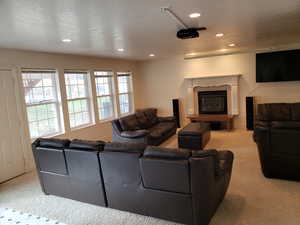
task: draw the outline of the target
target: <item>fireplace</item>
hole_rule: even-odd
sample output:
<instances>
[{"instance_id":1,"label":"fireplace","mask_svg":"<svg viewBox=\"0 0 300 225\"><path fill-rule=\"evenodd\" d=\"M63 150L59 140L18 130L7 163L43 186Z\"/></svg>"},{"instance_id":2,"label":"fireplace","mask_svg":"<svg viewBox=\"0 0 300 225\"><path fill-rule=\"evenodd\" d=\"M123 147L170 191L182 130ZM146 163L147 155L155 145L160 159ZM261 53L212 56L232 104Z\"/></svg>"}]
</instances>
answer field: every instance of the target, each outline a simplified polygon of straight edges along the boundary
<instances>
[{"instance_id":1,"label":"fireplace","mask_svg":"<svg viewBox=\"0 0 300 225\"><path fill-rule=\"evenodd\" d=\"M198 98L199 114L226 114L228 113L227 106L227 91L199 91L198 94Z\"/></svg>"}]
</instances>

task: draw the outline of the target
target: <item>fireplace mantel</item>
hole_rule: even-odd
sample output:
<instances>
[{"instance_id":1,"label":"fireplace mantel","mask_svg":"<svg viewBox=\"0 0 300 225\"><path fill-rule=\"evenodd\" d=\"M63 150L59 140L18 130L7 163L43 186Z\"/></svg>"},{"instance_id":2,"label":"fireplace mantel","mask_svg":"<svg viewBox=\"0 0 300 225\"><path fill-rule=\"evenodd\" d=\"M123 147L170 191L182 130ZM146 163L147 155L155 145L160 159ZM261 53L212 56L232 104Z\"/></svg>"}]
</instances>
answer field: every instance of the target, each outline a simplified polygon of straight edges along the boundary
<instances>
[{"instance_id":1,"label":"fireplace mantel","mask_svg":"<svg viewBox=\"0 0 300 225\"><path fill-rule=\"evenodd\" d=\"M194 76L192 77L188 76L184 78L188 83L188 115L195 114L195 108L194 89L198 87L208 88L211 87L215 87L228 86L230 90L229 95L230 93L230 99L231 103L230 105L231 109L229 110L232 115L238 115L239 113L239 94L238 90L239 86L239 79L241 75L242 74L230 74L226 75L212 75Z\"/></svg>"}]
</instances>

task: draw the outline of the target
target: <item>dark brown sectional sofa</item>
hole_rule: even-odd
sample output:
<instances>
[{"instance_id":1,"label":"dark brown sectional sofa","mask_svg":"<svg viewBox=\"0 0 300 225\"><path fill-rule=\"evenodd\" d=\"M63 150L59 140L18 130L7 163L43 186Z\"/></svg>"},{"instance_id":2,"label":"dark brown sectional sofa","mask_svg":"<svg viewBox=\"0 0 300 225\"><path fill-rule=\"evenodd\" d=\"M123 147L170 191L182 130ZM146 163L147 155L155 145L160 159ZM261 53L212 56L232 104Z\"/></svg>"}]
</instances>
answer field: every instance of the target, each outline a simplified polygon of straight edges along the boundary
<instances>
[{"instance_id":1,"label":"dark brown sectional sofa","mask_svg":"<svg viewBox=\"0 0 300 225\"><path fill-rule=\"evenodd\" d=\"M112 138L113 142L126 142L143 143L149 145L155 145L155 146L160 144L176 133L177 125L175 117L157 117L157 109L153 108L147 108L149 109L138 110L133 114L113 120L112 123Z\"/></svg>"},{"instance_id":2,"label":"dark brown sectional sofa","mask_svg":"<svg viewBox=\"0 0 300 225\"><path fill-rule=\"evenodd\" d=\"M274 103L272 104L259 104L257 108L257 117L254 132L254 139L257 144L263 175L269 178L280 178L296 180L300 180L300 103Z\"/></svg>"},{"instance_id":3,"label":"dark brown sectional sofa","mask_svg":"<svg viewBox=\"0 0 300 225\"><path fill-rule=\"evenodd\" d=\"M42 188L45 194L55 195L80 201L97 205L131 212L191 225L208 225L211 219L225 195L230 181L233 159L233 154L229 151L218 151L214 150L194 151L179 149L168 149L146 145L141 143L105 143L101 141L93 141L49 139L38 139L33 143L32 148Z\"/></svg>"}]
</instances>

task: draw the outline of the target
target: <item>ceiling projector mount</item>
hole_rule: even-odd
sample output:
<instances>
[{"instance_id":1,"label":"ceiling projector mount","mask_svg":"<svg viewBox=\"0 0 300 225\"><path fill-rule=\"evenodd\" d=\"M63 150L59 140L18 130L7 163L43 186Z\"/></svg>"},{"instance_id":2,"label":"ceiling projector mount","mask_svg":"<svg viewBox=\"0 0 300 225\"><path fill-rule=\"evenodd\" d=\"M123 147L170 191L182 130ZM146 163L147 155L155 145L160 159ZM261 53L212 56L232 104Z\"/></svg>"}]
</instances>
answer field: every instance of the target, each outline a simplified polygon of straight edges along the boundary
<instances>
[{"instance_id":1,"label":"ceiling projector mount","mask_svg":"<svg viewBox=\"0 0 300 225\"><path fill-rule=\"evenodd\" d=\"M177 33L177 38L181 39L185 39L198 38L199 36L199 31L208 29L205 27L191 28L186 25L181 18L180 18L168 7L162 7L161 10L161 12L166 13L173 19L175 20L178 25L182 27Z\"/></svg>"}]
</instances>

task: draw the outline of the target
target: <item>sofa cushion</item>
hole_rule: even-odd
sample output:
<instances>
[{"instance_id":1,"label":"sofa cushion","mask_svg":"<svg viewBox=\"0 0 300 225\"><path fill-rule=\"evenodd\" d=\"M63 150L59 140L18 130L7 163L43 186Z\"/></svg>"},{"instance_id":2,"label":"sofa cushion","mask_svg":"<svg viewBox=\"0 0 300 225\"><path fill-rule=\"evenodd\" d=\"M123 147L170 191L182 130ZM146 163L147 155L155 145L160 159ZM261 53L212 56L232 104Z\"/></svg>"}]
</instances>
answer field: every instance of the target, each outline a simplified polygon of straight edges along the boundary
<instances>
[{"instance_id":1,"label":"sofa cushion","mask_svg":"<svg viewBox=\"0 0 300 225\"><path fill-rule=\"evenodd\" d=\"M163 136L169 132L176 127L176 124L173 122L161 122L163 123L159 123L154 126L150 129L150 136L155 137L159 137Z\"/></svg>"},{"instance_id":2,"label":"sofa cushion","mask_svg":"<svg viewBox=\"0 0 300 225\"><path fill-rule=\"evenodd\" d=\"M268 121L286 121L291 120L291 104L285 103L272 103L270 104L259 104L257 110L258 114L258 118L259 120Z\"/></svg>"},{"instance_id":3,"label":"sofa cushion","mask_svg":"<svg viewBox=\"0 0 300 225\"><path fill-rule=\"evenodd\" d=\"M149 134L149 131L147 130L137 130L133 131L125 131L121 132L121 136L127 138L134 138L143 137Z\"/></svg>"},{"instance_id":4,"label":"sofa cushion","mask_svg":"<svg viewBox=\"0 0 300 225\"><path fill-rule=\"evenodd\" d=\"M113 142L109 142L105 144L104 151L116 152L120 152L143 153L146 147L146 144L142 143L121 143Z\"/></svg>"},{"instance_id":5,"label":"sofa cushion","mask_svg":"<svg viewBox=\"0 0 300 225\"><path fill-rule=\"evenodd\" d=\"M300 103L293 103L295 104L291 104L291 117L292 117L291 119L295 121L300 121Z\"/></svg>"},{"instance_id":6,"label":"sofa cushion","mask_svg":"<svg viewBox=\"0 0 300 225\"><path fill-rule=\"evenodd\" d=\"M103 150L103 149L105 142L101 141L91 141L85 140L75 139L71 141L69 148L72 149L86 150L90 151L94 151Z\"/></svg>"},{"instance_id":7,"label":"sofa cushion","mask_svg":"<svg viewBox=\"0 0 300 225\"><path fill-rule=\"evenodd\" d=\"M186 149L177 149L165 148L154 146L148 146L144 152L143 158L144 157L152 158L167 159L172 159L176 160L183 159L188 159L191 155L191 151L190 151Z\"/></svg>"},{"instance_id":8,"label":"sofa cushion","mask_svg":"<svg viewBox=\"0 0 300 225\"><path fill-rule=\"evenodd\" d=\"M300 121L272 121L271 124L271 128L278 129L300 129Z\"/></svg>"},{"instance_id":9,"label":"sofa cushion","mask_svg":"<svg viewBox=\"0 0 300 225\"><path fill-rule=\"evenodd\" d=\"M122 130L125 131L136 130L140 129L138 122L138 121L135 114L131 114L133 115L124 116L126 117L121 117L119 120Z\"/></svg>"},{"instance_id":10,"label":"sofa cushion","mask_svg":"<svg viewBox=\"0 0 300 225\"><path fill-rule=\"evenodd\" d=\"M141 172L143 180L144 187L148 189L160 190L170 192L185 193L190 194L189 169L189 164L188 159L191 153L189 151L180 149L169 149L149 146L145 151L143 157L140 158L140 164Z\"/></svg>"},{"instance_id":11,"label":"sofa cushion","mask_svg":"<svg viewBox=\"0 0 300 225\"><path fill-rule=\"evenodd\" d=\"M136 112L143 112L146 116L148 120L148 122L150 126L150 127L158 123L157 110L158 109L152 108L148 108L146 109L139 110Z\"/></svg>"},{"instance_id":12,"label":"sofa cushion","mask_svg":"<svg viewBox=\"0 0 300 225\"><path fill-rule=\"evenodd\" d=\"M194 122L189 124L179 131L178 134L180 136L199 136L206 132L210 130L210 125L208 123L204 123Z\"/></svg>"},{"instance_id":13,"label":"sofa cushion","mask_svg":"<svg viewBox=\"0 0 300 225\"><path fill-rule=\"evenodd\" d=\"M70 142L70 140L66 139L47 138L39 138L39 145L40 147L53 148L64 148L68 146Z\"/></svg>"},{"instance_id":14,"label":"sofa cushion","mask_svg":"<svg viewBox=\"0 0 300 225\"><path fill-rule=\"evenodd\" d=\"M143 129L147 129L151 127L152 125L151 121L148 118L145 113L145 111L137 111L136 113L136 117L140 128Z\"/></svg>"}]
</instances>

